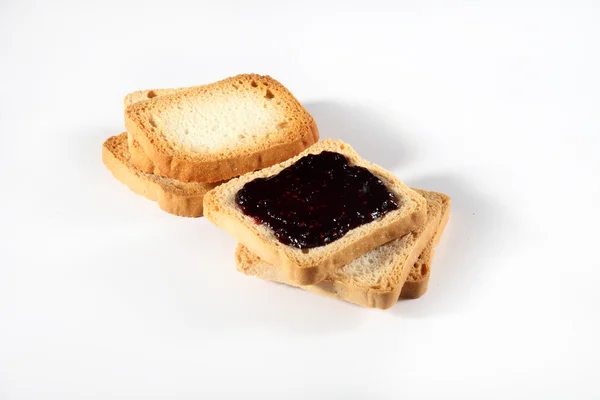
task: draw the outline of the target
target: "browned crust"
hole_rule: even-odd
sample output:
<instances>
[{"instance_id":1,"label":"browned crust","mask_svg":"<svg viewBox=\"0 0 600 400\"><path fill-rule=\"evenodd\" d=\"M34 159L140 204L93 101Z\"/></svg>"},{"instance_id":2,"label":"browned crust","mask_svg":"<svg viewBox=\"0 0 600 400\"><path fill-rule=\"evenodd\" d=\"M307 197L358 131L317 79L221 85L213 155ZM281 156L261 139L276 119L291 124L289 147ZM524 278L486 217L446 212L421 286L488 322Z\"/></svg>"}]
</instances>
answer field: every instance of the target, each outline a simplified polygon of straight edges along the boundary
<instances>
[{"instance_id":1,"label":"browned crust","mask_svg":"<svg viewBox=\"0 0 600 400\"><path fill-rule=\"evenodd\" d=\"M102 160L114 177L135 192L151 200L156 201L161 209L175 215L189 217L199 217L203 215L203 202L204 194L214 186L200 183L194 186L193 190L181 189L163 182L163 178L153 176L136 169L128 160L128 146L124 143L126 139L126 132L120 135L111 137L104 142L102 149Z\"/></svg>"},{"instance_id":2,"label":"browned crust","mask_svg":"<svg viewBox=\"0 0 600 400\"><path fill-rule=\"evenodd\" d=\"M132 104L125 109L125 126L130 136L140 144L141 150L156 165L153 169L157 174L184 182L213 182L225 180L279 163L297 154L318 141L319 135L317 126L312 116L304 109L293 95L282 85L271 77L252 74L247 74L229 78L223 81L241 79L262 79L277 87L296 103L301 111L301 120L297 125L297 130L287 136L288 141L259 149L250 154L233 154L227 157L204 160L200 157L195 157L187 153L181 153L175 149L159 134L150 132L144 120L137 111L149 101L142 101ZM181 93L197 90L204 86L199 86L157 97L167 98L171 96L177 96ZM138 158L134 161L138 165Z\"/></svg>"},{"instance_id":3,"label":"browned crust","mask_svg":"<svg viewBox=\"0 0 600 400\"><path fill-rule=\"evenodd\" d=\"M401 290L400 298L407 299L415 299L420 297L425 294L428 288L434 251L447 225L450 215L451 201L449 196L443 195L442 214L440 224L434 236L428 244L414 264L406 281Z\"/></svg>"},{"instance_id":4,"label":"browned crust","mask_svg":"<svg viewBox=\"0 0 600 400\"><path fill-rule=\"evenodd\" d=\"M155 166L154 162L144 153L139 143L134 139L132 135L128 134L127 138L130 156L129 161L136 168L146 173L159 175L159 172ZM129 93L123 98L124 109L125 109L132 104L152 98L165 95L172 94L178 91L185 90L185 88L176 89L172 89L155 89L141 90Z\"/></svg>"},{"instance_id":5,"label":"browned crust","mask_svg":"<svg viewBox=\"0 0 600 400\"><path fill-rule=\"evenodd\" d=\"M380 167L362 160L350 146L340 141L325 140L316 144L295 157L275 166L233 180L208 193L205 197L205 215L214 224L225 230L262 259L269 263L285 269L290 279L301 285L315 284L325 279L329 272L344 265L363 254L377 247L402 236L422 226L427 217L427 202L421 195L407 187L392 174ZM412 200L403 213L395 214L391 213L376 223L367 224L368 228L357 228L356 232L363 232L365 236L352 238L348 236L340 239L333 244L327 246L327 254L318 260L299 254L298 250L282 245L274 239L264 234L246 217L236 208L224 204L227 191L255 178L269 176L292 164L307 154L318 153L324 150L335 151L345 155L354 163L370 169L378 177L400 189L403 194Z\"/></svg>"},{"instance_id":6,"label":"browned crust","mask_svg":"<svg viewBox=\"0 0 600 400\"><path fill-rule=\"evenodd\" d=\"M410 272L409 276L402 287L400 294L400 298L405 299L416 299L424 295L428 288L428 284L430 275L429 271L434 253L431 242L430 242L422 253L415 262L412 267L413 271ZM425 273L422 272L423 264L426 269Z\"/></svg>"},{"instance_id":7,"label":"browned crust","mask_svg":"<svg viewBox=\"0 0 600 400\"><path fill-rule=\"evenodd\" d=\"M138 142L134 139L128 133L128 144L130 156L129 162L136 168L146 173L158 175L154 162L146 156Z\"/></svg>"}]
</instances>

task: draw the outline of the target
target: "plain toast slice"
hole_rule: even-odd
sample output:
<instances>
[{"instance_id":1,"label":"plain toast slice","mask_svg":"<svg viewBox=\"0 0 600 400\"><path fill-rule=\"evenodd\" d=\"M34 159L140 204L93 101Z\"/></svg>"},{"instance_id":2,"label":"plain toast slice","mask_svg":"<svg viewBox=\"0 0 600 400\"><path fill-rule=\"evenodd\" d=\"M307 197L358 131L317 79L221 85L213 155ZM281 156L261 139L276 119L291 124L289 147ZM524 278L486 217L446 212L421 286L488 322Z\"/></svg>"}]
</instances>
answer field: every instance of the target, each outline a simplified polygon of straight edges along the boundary
<instances>
[{"instance_id":1,"label":"plain toast slice","mask_svg":"<svg viewBox=\"0 0 600 400\"><path fill-rule=\"evenodd\" d=\"M176 215L190 217L198 217L203 215L203 198L208 191L217 185L213 183L186 183L143 172L131 164L129 160L130 155L127 140L127 132L116 136L112 136L105 141L102 148L102 158L104 163L116 179L122 182L134 192L158 203L161 209Z\"/></svg>"},{"instance_id":2,"label":"plain toast slice","mask_svg":"<svg viewBox=\"0 0 600 400\"><path fill-rule=\"evenodd\" d=\"M271 77L252 74L243 74L210 84L169 92L146 91L146 100L134 102L125 108L125 125L131 139L138 142L142 151L156 165L152 172L181 181L212 182L221 181L281 162L299 153L319 140L318 130L314 119L285 87ZM143 98L145 90L130 97Z\"/></svg>"},{"instance_id":3,"label":"plain toast slice","mask_svg":"<svg viewBox=\"0 0 600 400\"><path fill-rule=\"evenodd\" d=\"M235 254L237 269L247 275L254 275L262 279L274 281L302 288L320 294L340 299L364 306L385 309L392 307L397 302L403 286L420 255L424 259L430 259L431 253L423 254L429 246L434 244L436 232L442 232L444 227L439 224L449 215L450 198L444 194L418 190L427 200L427 220L418 230L377 248L365 254L342 267L328 274L324 280L312 285L300 285L289 279L284 269L262 260L242 245L238 245Z\"/></svg>"},{"instance_id":4,"label":"plain toast slice","mask_svg":"<svg viewBox=\"0 0 600 400\"><path fill-rule=\"evenodd\" d=\"M283 268L290 280L302 285L313 284L325 279L327 274L375 248L419 228L425 222L427 214L427 201L419 194L406 186L391 173L378 166L363 160L347 143L327 139L314 145L299 155L277 165L236 178L217 187L206 195L204 201L205 216L216 225L229 233L265 261ZM307 249L301 249L285 245L279 242L271 229L261 224L257 224L253 219L242 212L235 202L236 193L247 183L255 179L273 176L308 154L318 154L324 151L338 152L348 159L350 165L355 165L367 168L394 194L399 204L399 208L389 212L379 219L352 229L342 237L326 245Z\"/></svg>"}]
</instances>

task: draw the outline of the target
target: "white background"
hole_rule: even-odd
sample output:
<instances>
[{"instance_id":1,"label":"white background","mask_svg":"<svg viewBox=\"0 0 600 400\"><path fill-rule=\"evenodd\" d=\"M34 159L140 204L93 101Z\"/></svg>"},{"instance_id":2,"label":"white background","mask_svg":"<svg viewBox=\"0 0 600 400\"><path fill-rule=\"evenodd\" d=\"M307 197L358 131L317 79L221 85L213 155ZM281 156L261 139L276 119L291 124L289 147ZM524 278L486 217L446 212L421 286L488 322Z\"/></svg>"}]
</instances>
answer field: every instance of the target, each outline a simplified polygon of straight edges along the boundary
<instances>
[{"instance_id":1,"label":"white background","mask_svg":"<svg viewBox=\"0 0 600 400\"><path fill-rule=\"evenodd\" d=\"M33 2L4 0L0 6L0 399L163 399L224 398L297 399L319 398L600 399L600 262L598 258L600 213L600 3L565 1L350 2L302 1L292 6L283 1L98 2L94 5L75 1ZM342 138L367 158L388 168L410 185L448 193L453 199L452 217L435 257L429 293L417 301L403 301L389 311L366 309L238 274L233 263L234 240L202 219L187 219L166 214L116 181L101 163L101 145L107 137L123 131L122 97L132 90L202 84L243 72L270 74L289 88L315 117L323 137Z\"/></svg>"}]
</instances>

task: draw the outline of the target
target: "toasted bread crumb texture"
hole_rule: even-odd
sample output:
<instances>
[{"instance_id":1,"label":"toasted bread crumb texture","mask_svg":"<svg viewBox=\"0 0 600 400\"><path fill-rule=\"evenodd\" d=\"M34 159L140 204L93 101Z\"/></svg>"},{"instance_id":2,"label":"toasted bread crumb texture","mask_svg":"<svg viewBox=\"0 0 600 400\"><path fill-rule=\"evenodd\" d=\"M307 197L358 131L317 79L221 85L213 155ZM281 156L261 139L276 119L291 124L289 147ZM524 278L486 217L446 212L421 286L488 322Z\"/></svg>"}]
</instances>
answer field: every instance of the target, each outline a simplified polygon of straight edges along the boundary
<instances>
[{"instance_id":1,"label":"toasted bread crumb texture","mask_svg":"<svg viewBox=\"0 0 600 400\"><path fill-rule=\"evenodd\" d=\"M255 275L262 279L266 279L301 287L307 290L348 301L368 307L387 308L391 307L399 297L402 287L418 257L423 253L428 244L433 242L434 233L440 226L442 210L442 203L447 196L439 193L422 191L428 202L428 214L427 221L417 232L411 233L376 249L360 257L328 275L325 280L313 285L299 285L288 279L282 268L267 263L251 252L244 245L239 245L236 251L236 263L238 270L248 275Z\"/></svg>"},{"instance_id":2,"label":"toasted bread crumb texture","mask_svg":"<svg viewBox=\"0 0 600 400\"><path fill-rule=\"evenodd\" d=\"M202 216L204 194L216 186L213 184L180 182L141 171L133 166L129 160L130 156L127 141L127 132L108 138L103 145L102 154L103 162L115 177L135 192L151 200L156 201L163 210L176 215L192 217Z\"/></svg>"},{"instance_id":3,"label":"toasted bread crumb texture","mask_svg":"<svg viewBox=\"0 0 600 400\"><path fill-rule=\"evenodd\" d=\"M427 215L427 202L421 195L407 187L389 172L360 158L350 146L340 141L325 140L314 145L299 155L275 166L236 178L210 192L205 198L206 215L209 220L227 231L265 261L283 267L288 271L290 278L300 284L312 284L324 279L328 272L349 262L367 252L383 244L400 237L422 225ZM347 157L351 165L357 165L367 168L383 181L389 190L395 194L400 207L377 220L360 226L351 230L343 237L327 245L308 249L299 249L280 243L268 227L255 223L253 219L243 214L235 202L235 194L245 183L255 179L275 175L307 154L317 154L324 150L335 151Z\"/></svg>"},{"instance_id":4,"label":"toasted bread crumb texture","mask_svg":"<svg viewBox=\"0 0 600 400\"><path fill-rule=\"evenodd\" d=\"M139 142L143 151L156 165L161 174L176 179L187 181L214 181L226 179L280 162L300 152L318 140L318 131L313 118L284 86L269 76L246 74L230 78L214 83L181 90L166 90L165 94L154 91L134 92L123 101L132 103L125 109L125 124L130 135ZM133 102L144 97L144 92L153 92L153 97L143 101Z\"/></svg>"}]
</instances>

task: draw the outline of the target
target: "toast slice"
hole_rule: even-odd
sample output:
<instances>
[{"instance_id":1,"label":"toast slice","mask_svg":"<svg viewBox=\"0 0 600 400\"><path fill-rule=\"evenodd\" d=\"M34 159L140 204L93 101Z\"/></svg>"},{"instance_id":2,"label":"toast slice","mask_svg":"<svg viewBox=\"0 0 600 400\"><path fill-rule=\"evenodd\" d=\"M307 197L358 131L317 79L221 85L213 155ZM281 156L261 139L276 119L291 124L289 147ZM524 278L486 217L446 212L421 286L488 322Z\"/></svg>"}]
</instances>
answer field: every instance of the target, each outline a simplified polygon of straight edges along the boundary
<instances>
[{"instance_id":1,"label":"toast slice","mask_svg":"<svg viewBox=\"0 0 600 400\"><path fill-rule=\"evenodd\" d=\"M146 91L147 100L135 102L125 108L125 125L131 139L138 142L142 151L155 165L153 171L160 175L181 181L210 182L221 181L272 165L292 157L319 140L318 130L314 119L285 87L271 77L252 74L244 74L210 84L170 92ZM144 91L133 94L127 101L144 97Z\"/></svg>"},{"instance_id":2,"label":"toast slice","mask_svg":"<svg viewBox=\"0 0 600 400\"><path fill-rule=\"evenodd\" d=\"M161 209L175 215L190 217L198 217L203 215L203 198L208 191L215 187L217 183L186 183L143 172L132 165L129 160L130 156L127 141L127 133L125 132L117 136L112 136L105 141L102 148L102 158L104 163L116 179L122 182L134 192L158 203Z\"/></svg>"},{"instance_id":3,"label":"toast slice","mask_svg":"<svg viewBox=\"0 0 600 400\"><path fill-rule=\"evenodd\" d=\"M204 202L205 215L211 222L225 230L265 261L283 268L290 280L302 285L314 284L326 278L327 274L375 248L417 229L425 222L427 214L427 201L419 194L406 186L391 173L360 158L350 146L342 142L327 139L314 145L297 156L269 168L247 174L223 184L210 191L205 197ZM350 164L367 168L395 195L400 208L389 212L377 220L352 229L341 238L326 245L307 249L300 249L280 243L271 229L264 225L255 223L253 219L242 212L235 202L236 193L247 183L255 179L273 176L308 154L318 154L324 151L337 152L346 157Z\"/></svg>"},{"instance_id":4,"label":"toast slice","mask_svg":"<svg viewBox=\"0 0 600 400\"><path fill-rule=\"evenodd\" d=\"M377 248L329 274L324 280L313 285L299 285L288 278L284 269L265 262L242 245L238 245L235 255L237 269L247 275L254 275L260 278L299 287L320 294L344 300L364 306L385 309L392 307L398 299L402 288L411 271L418 262L417 259L430 260L431 252L425 253L435 242L436 229L440 236L444 226L440 224L449 214L450 198L444 194L418 190L427 200L427 220L418 230ZM424 286L415 281L415 285Z\"/></svg>"}]
</instances>

